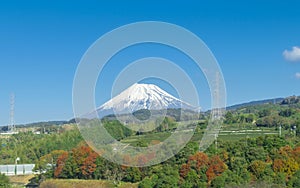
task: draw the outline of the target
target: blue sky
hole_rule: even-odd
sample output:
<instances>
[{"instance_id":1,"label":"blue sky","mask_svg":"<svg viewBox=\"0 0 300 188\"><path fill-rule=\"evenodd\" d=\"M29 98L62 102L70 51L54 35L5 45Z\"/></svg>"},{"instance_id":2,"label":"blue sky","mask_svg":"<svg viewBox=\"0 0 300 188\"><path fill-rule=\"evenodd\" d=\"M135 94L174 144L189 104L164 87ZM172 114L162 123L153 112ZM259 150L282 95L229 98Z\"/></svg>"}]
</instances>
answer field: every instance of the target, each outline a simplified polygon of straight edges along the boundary
<instances>
[{"instance_id":1,"label":"blue sky","mask_svg":"<svg viewBox=\"0 0 300 188\"><path fill-rule=\"evenodd\" d=\"M228 105L255 100L300 94L300 57L299 47L300 43L300 1L295 1L161 1L143 1L139 0L123 1L30 1L1 1L0 8L0 126L9 123L9 97L11 93L15 92L15 123L25 123L38 121L59 120L64 120L72 117L72 83L77 66L83 54L94 41L107 32L122 25L140 21L161 21L173 23L184 27L199 36L207 45L214 54L222 70L227 85L227 101ZM159 56L171 58L175 61L183 61L184 57L161 52L157 50L143 51L141 46L138 53L129 51L121 57L124 63L137 58L154 54ZM200 74L198 91L204 91L200 95L203 108L209 108L209 94ZM108 99L105 95L96 100L99 105ZM106 85L97 87L96 91L100 92L109 86L109 81ZM117 72L119 66L114 67L112 61L111 70ZM165 89L173 93L168 85Z\"/></svg>"}]
</instances>

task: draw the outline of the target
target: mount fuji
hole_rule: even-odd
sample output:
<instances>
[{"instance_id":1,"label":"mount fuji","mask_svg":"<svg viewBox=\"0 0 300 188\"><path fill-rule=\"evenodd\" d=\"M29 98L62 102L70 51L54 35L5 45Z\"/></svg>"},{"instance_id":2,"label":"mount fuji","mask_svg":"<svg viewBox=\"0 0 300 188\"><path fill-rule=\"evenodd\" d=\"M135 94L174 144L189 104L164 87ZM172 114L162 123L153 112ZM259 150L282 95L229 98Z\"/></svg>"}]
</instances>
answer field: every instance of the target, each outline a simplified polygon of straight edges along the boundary
<instances>
[{"instance_id":1,"label":"mount fuji","mask_svg":"<svg viewBox=\"0 0 300 188\"><path fill-rule=\"evenodd\" d=\"M142 109L151 110L160 110L173 108L174 109L185 109L194 111L198 111L199 109L171 95L159 87L153 84L144 84L136 83L131 86L119 94L96 109L99 119L107 115L114 114L130 114Z\"/></svg>"}]
</instances>

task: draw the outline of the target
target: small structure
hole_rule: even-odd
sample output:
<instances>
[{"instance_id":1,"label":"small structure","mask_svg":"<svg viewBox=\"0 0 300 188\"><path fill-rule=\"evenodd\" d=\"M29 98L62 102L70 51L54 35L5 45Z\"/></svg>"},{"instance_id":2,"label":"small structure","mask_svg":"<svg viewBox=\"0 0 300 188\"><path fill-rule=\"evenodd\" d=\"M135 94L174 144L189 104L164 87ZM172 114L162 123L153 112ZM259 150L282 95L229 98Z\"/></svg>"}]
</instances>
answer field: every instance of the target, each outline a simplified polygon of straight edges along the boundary
<instances>
[{"instance_id":1,"label":"small structure","mask_svg":"<svg viewBox=\"0 0 300 188\"><path fill-rule=\"evenodd\" d=\"M5 174L7 176L24 175L29 175L34 174L33 170L35 166L35 164L10 164L6 165L0 165L0 172L1 174Z\"/></svg>"}]
</instances>

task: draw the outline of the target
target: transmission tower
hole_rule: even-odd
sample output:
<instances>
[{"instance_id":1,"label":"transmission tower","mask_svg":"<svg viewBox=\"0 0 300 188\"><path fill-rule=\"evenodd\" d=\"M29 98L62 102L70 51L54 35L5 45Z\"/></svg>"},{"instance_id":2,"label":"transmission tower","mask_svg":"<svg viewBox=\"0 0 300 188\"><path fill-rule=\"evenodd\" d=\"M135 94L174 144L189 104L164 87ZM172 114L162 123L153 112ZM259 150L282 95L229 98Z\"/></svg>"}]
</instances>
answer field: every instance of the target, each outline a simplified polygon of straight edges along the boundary
<instances>
[{"instance_id":1,"label":"transmission tower","mask_svg":"<svg viewBox=\"0 0 300 188\"><path fill-rule=\"evenodd\" d=\"M14 110L15 100L15 96L13 92L10 97L10 124L9 128L10 132L15 132L15 128L14 117Z\"/></svg>"},{"instance_id":2,"label":"transmission tower","mask_svg":"<svg viewBox=\"0 0 300 188\"><path fill-rule=\"evenodd\" d=\"M221 119L223 113L221 112L223 112L222 107L220 103L220 96L221 98L220 93L220 73L218 72L216 72L215 78L214 93L213 93L215 104L213 107L214 115L214 119L219 120Z\"/></svg>"},{"instance_id":3,"label":"transmission tower","mask_svg":"<svg viewBox=\"0 0 300 188\"><path fill-rule=\"evenodd\" d=\"M220 123L222 110L219 102L220 98L220 77L219 72L216 72L215 83L214 95L215 105L213 108L214 113L213 118L213 119L216 123L215 127L214 125L214 132L213 130L215 145L216 151L218 147L218 143L217 140L218 134L220 130L221 127Z\"/></svg>"}]
</instances>

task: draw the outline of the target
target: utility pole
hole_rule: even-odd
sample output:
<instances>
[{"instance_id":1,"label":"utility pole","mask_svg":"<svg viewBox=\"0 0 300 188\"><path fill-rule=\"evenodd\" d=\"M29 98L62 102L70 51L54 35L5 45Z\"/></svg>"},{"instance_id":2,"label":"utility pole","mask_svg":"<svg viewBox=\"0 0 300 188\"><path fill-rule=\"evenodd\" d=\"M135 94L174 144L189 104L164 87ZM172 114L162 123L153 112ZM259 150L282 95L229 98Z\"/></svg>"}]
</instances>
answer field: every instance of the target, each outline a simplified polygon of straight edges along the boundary
<instances>
[{"instance_id":1,"label":"utility pole","mask_svg":"<svg viewBox=\"0 0 300 188\"><path fill-rule=\"evenodd\" d=\"M18 156L15 160L15 175L17 175L17 162L21 160L20 159Z\"/></svg>"},{"instance_id":2,"label":"utility pole","mask_svg":"<svg viewBox=\"0 0 300 188\"><path fill-rule=\"evenodd\" d=\"M217 134L215 134L215 146L217 152L218 147L217 138Z\"/></svg>"},{"instance_id":3,"label":"utility pole","mask_svg":"<svg viewBox=\"0 0 300 188\"><path fill-rule=\"evenodd\" d=\"M280 124L279 129L279 136L280 138L282 133L281 130L282 128Z\"/></svg>"},{"instance_id":4,"label":"utility pole","mask_svg":"<svg viewBox=\"0 0 300 188\"><path fill-rule=\"evenodd\" d=\"M246 139L246 146L248 146L248 142L249 136L247 134Z\"/></svg>"}]
</instances>

